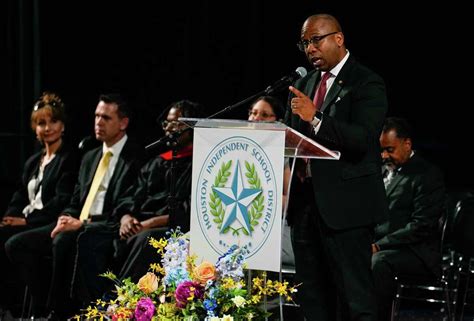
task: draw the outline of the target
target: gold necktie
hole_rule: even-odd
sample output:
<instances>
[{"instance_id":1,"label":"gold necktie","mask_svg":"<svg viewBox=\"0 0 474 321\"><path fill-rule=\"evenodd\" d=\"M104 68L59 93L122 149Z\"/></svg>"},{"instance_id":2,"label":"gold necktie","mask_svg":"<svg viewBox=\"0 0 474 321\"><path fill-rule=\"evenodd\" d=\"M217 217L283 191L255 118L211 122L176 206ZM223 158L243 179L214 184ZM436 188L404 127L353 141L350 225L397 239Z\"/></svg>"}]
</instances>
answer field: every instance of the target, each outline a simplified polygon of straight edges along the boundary
<instances>
[{"instance_id":1,"label":"gold necktie","mask_svg":"<svg viewBox=\"0 0 474 321\"><path fill-rule=\"evenodd\" d=\"M85 203L83 207L79 218L81 221L89 219L90 210L100 186L104 176L107 171L111 156L114 155L109 151L103 155L100 161L96 171L88 194Z\"/></svg>"}]
</instances>

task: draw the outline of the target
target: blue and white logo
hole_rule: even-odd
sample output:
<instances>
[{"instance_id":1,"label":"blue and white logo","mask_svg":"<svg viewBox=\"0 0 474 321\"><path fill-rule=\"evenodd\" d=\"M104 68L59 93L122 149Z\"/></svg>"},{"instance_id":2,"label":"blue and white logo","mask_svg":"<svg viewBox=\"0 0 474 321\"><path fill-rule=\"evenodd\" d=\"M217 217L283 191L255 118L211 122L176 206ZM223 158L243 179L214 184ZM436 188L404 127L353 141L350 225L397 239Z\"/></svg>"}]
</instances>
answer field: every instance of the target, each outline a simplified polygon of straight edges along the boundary
<instances>
[{"instance_id":1,"label":"blue and white logo","mask_svg":"<svg viewBox=\"0 0 474 321\"><path fill-rule=\"evenodd\" d=\"M216 145L207 156L199 173L195 198L197 217L201 231L209 244L218 255L223 254L233 244L237 244L246 249L249 257L255 254L265 243L276 219L280 217L277 213L277 183L271 161L258 143L246 137L234 136L226 139Z\"/></svg>"}]
</instances>

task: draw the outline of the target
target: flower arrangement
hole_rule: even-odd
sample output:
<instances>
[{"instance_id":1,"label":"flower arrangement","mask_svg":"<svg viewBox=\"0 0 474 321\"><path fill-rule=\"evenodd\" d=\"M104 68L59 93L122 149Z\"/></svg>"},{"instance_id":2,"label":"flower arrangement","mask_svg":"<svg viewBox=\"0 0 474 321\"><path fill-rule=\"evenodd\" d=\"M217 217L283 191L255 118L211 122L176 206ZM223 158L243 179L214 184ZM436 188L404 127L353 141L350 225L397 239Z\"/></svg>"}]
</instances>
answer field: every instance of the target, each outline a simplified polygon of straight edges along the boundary
<instances>
[{"instance_id":1,"label":"flower arrangement","mask_svg":"<svg viewBox=\"0 0 474 321\"><path fill-rule=\"evenodd\" d=\"M195 256L188 255L189 240L178 230L169 234L169 238L158 240L151 238L149 242L161 256L161 265L157 263L151 264L150 271L135 284L130 279L120 280L112 273L108 272L102 275L115 282L117 297L109 301L97 300L94 306L89 306L83 315L88 319L130 320L147 321L151 320L162 321L173 321L178 320L193 321L202 320L209 321L262 320L270 314L262 308L262 302L266 296L280 295L291 301L296 288L289 286L288 282L265 280L265 276L253 278L251 286L247 286L243 280L245 263L243 249L235 245L230 247L227 252L220 257L215 265L205 261L197 265ZM82 316L76 316L77 320Z\"/></svg>"}]
</instances>

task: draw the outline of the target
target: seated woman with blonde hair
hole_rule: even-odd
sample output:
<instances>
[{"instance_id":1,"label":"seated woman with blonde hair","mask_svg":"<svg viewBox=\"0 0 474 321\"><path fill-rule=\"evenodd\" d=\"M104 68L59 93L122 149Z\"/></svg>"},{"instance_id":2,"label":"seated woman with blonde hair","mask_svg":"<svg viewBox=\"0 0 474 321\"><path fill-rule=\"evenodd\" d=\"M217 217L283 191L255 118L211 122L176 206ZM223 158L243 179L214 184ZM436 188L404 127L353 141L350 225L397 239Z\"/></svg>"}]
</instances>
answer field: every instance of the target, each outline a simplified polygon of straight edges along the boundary
<instances>
[{"instance_id":1,"label":"seated woman with blonde hair","mask_svg":"<svg viewBox=\"0 0 474 321\"><path fill-rule=\"evenodd\" d=\"M20 285L13 282L19 278L11 276L18 274L18 269L6 257L5 245L9 239L12 239L24 232L47 224L55 221L58 214L69 201L73 191L77 173L78 162L76 156L64 142L63 137L65 126L65 119L64 104L57 94L45 92L34 105L31 115L31 127L42 147L40 151L34 154L26 161L18 188L13 195L7 209L0 222L0 273L0 286L2 290L0 296L0 305L7 309L12 306L15 296L11 294Z\"/></svg>"}]
</instances>

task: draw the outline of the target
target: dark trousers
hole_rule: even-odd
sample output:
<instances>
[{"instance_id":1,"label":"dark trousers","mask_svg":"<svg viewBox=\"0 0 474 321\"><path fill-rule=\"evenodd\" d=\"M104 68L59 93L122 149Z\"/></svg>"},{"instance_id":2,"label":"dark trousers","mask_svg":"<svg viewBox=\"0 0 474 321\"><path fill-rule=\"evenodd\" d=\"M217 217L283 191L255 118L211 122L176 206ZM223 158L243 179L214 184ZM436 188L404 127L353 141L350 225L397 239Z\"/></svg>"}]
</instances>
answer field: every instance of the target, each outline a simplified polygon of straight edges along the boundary
<instances>
[{"instance_id":1,"label":"dark trousers","mask_svg":"<svg viewBox=\"0 0 474 321\"><path fill-rule=\"evenodd\" d=\"M122 279L129 277L131 278L133 282L137 282L149 269L150 264L155 263L159 263L161 259L155 248L152 247L149 243L149 238L152 237L158 240L166 236L166 232L170 228L166 227L161 227L143 231L131 237L127 240L121 243L122 251L121 255L125 260L119 274L119 278Z\"/></svg>"},{"instance_id":2,"label":"dark trousers","mask_svg":"<svg viewBox=\"0 0 474 321\"><path fill-rule=\"evenodd\" d=\"M300 212L293 213L292 240L295 255L296 277L301 284L298 294L298 299L301 305L306 320L323 321L336 320L339 313L342 321L375 321L377 310L374 293L373 279L371 273L371 247L372 233L370 228L364 227L345 230L333 230L327 227L320 219L313 200L309 200L303 204Z\"/></svg>"},{"instance_id":3,"label":"dark trousers","mask_svg":"<svg viewBox=\"0 0 474 321\"><path fill-rule=\"evenodd\" d=\"M0 307L11 310L19 310L22 303L22 296L24 288L24 284L18 276L17 273L17 268L7 257L5 246L6 242L12 237L17 234L28 229L28 226L4 226L0 228L0 301Z\"/></svg>"},{"instance_id":4,"label":"dark trousers","mask_svg":"<svg viewBox=\"0 0 474 321\"><path fill-rule=\"evenodd\" d=\"M98 275L107 271L108 266L113 255L113 239L118 236L117 225L109 225L105 223L98 222L85 225L77 231L68 231L57 234L55 238L51 239L50 234L56 223L21 233L9 239L6 245L7 254L18 266L22 266L22 275L31 290L33 301L33 312L39 316L46 315L48 310L55 310L59 316L69 317L78 312L78 308L96 298L100 298L106 280ZM45 275L40 273L38 267L46 263L50 265L51 273L51 281L45 286Z\"/></svg>"},{"instance_id":5,"label":"dark trousers","mask_svg":"<svg viewBox=\"0 0 474 321\"><path fill-rule=\"evenodd\" d=\"M408 247L392 250L383 250L374 254L372 258L372 267L374 279L377 298L377 303L379 311L379 321L390 321L392 303L396 290L395 276L398 274L425 275L434 275L425 265L421 259Z\"/></svg>"},{"instance_id":6,"label":"dark trousers","mask_svg":"<svg viewBox=\"0 0 474 321\"><path fill-rule=\"evenodd\" d=\"M33 312L34 316L46 316L49 309L62 309L69 304L64 301L68 298L68 289L70 288L71 270L75 249L75 240L77 236L77 231L59 234L52 240L50 234L56 225L56 221L48 225L20 233L9 239L5 246L9 258L20 268L20 272L23 278L29 287L32 298Z\"/></svg>"},{"instance_id":7,"label":"dark trousers","mask_svg":"<svg viewBox=\"0 0 474 321\"><path fill-rule=\"evenodd\" d=\"M71 292L71 297L83 302L83 304L88 305L93 301L101 297L106 290L110 280L99 275L111 270L113 266L114 243L114 239L118 238L119 233L117 224L110 224L103 222L94 222L86 225L78 234L76 246L77 246L72 279Z\"/></svg>"}]
</instances>

